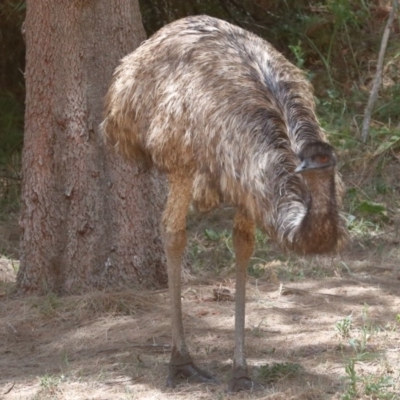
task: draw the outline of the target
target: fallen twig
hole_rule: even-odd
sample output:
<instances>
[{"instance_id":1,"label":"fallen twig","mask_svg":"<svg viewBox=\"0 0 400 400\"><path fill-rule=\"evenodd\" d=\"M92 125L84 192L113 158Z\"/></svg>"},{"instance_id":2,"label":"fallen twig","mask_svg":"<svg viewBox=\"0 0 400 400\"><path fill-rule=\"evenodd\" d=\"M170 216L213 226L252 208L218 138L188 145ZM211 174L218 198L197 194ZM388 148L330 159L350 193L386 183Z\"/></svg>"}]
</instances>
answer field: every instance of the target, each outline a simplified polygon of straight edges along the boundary
<instances>
[{"instance_id":1,"label":"fallen twig","mask_svg":"<svg viewBox=\"0 0 400 400\"><path fill-rule=\"evenodd\" d=\"M15 382L12 382L8 384L3 392L4 396L5 395L11 392L11 391L14 387L15 386Z\"/></svg>"}]
</instances>

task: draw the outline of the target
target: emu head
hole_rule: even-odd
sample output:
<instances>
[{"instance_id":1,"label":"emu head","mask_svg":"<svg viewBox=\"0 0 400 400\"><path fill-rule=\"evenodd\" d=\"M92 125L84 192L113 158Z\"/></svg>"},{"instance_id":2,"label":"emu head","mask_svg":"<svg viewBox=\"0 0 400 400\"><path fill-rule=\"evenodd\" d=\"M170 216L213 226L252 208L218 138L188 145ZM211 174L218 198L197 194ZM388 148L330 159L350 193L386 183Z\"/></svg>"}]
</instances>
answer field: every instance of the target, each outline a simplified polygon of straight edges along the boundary
<instances>
[{"instance_id":1,"label":"emu head","mask_svg":"<svg viewBox=\"0 0 400 400\"><path fill-rule=\"evenodd\" d=\"M333 168L336 166L337 160L333 147L327 143L323 142L310 142L305 145L302 149L298 155L300 163L297 167L294 172L296 173L300 173L304 175L319 173L332 172Z\"/></svg>"}]
</instances>

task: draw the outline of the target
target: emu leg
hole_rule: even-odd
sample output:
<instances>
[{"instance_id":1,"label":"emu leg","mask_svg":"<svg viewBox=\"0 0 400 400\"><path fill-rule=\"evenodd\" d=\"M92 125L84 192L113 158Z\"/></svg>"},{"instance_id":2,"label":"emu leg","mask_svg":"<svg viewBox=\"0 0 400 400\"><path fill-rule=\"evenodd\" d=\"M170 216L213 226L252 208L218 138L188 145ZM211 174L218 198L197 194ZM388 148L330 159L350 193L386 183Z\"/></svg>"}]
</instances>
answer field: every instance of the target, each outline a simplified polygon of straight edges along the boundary
<instances>
[{"instance_id":1,"label":"emu leg","mask_svg":"<svg viewBox=\"0 0 400 400\"><path fill-rule=\"evenodd\" d=\"M234 360L232 377L229 384L228 389L231 392L237 392L241 390L251 390L255 388L254 382L250 379L244 352L245 334L245 302L246 280L246 275L248 263L254 249L255 235L255 226L254 221L249 218L239 211L236 212L233 233L233 242L236 259L236 293L235 316L235 341Z\"/></svg>"},{"instance_id":2,"label":"emu leg","mask_svg":"<svg viewBox=\"0 0 400 400\"><path fill-rule=\"evenodd\" d=\"M177 384L177 379L182 377L194 382L206 382L215 383L216 381L211 375L197 367L193 362L188 350L184 337L184 332L182 318L181 293L181 267L182 257L186 244L186 216L191 199L192 181L186 178L174 176L169 176L169 194L166 208L163 215L162 228L162 232L164 247L167 259L168 280L171 308L172 346L172 352L169 367L169 373L167 379L167 387L173 387Z\"/></svg>"}]
</instances>

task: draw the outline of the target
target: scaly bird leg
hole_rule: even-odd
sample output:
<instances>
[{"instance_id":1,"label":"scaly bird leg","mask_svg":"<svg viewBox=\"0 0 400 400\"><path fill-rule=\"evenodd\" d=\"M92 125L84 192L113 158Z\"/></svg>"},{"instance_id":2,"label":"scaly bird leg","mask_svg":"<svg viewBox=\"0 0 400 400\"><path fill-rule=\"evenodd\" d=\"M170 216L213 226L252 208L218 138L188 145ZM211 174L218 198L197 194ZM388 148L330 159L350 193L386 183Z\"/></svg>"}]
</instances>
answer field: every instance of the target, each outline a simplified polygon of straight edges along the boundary
<instances>
[{"instance_id":1,"label":"scaly bird leg","mask_svg":"<svg viewBox=\"0 0 400 400\"><path fill-rule=\"evenodd\" d=\"M162 228L162 234L165 252L167 259L168 281L171 306L172 352L169 367L169 371L167 382L167 387L174 387L178 378L182 377L194 382L204 382L215 383L216 381L211 375L197 367L193 362L189 353L184 337L184 332L182 318L181 293L181 267L182 257L186 244L186 217L191 199L192 187L192 180L181 176L169 175L169 191L167 204L163 215Z\"/></svg>"},{"instance_id":2,"label":"scaly bird leg","mask_svg":"<svg viewBox=\"0 0 400 400\"><path fill-rule=\"evenodd\" d=\"M237 211L235 216L233 234L233 242L236 260L236 293L235 316L235 340L234 361L232 377L229 384L228 389L231 392L237 392L241 390L251 390L255 388L254 382L250 379L246 362L244 349L245 335L245 306L246 276L248 263L254 249L255 235L255 224L253 220L248 217L241 211Z\"/></svg>"}]
</instances>

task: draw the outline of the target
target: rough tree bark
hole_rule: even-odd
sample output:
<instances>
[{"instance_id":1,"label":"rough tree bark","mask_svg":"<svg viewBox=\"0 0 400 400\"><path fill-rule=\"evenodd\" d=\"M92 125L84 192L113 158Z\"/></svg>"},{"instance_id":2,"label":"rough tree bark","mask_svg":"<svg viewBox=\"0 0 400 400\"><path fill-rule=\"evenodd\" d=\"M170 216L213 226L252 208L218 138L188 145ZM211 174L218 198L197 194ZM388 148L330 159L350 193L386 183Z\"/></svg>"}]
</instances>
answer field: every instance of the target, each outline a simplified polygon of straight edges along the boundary
<instances>
[{"instance_id":1,"label":"rough tree bark","mask_svg":"<svg viewBox=\"0 0 400 400\"><path fill-rule=\"evenodd\" d=\"M121 57L135 49L145 37L137 1L123 0L58 0L27 0L26 29L26 103L24 140L21 225L22 231L20 268L17 279L17 286L20 292L42 292L79 293L89 288L119 287L135 284L148 286L164 284L166 280L163 251L159 231L160 212L164 199L163 180L153 171L140 171L136 166L127 164L113 152L104 148L98 129L101 118L103 99L113 71Z\"/></svg>"}]
</instances>

